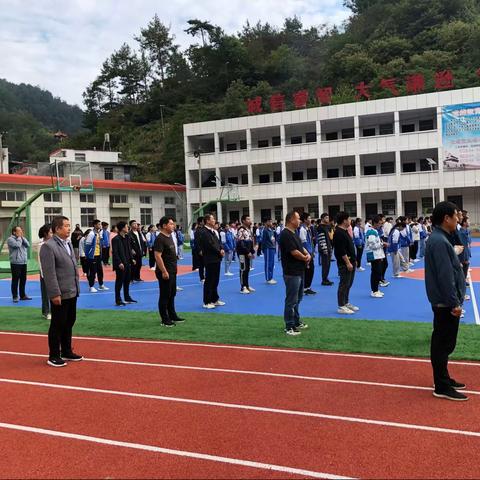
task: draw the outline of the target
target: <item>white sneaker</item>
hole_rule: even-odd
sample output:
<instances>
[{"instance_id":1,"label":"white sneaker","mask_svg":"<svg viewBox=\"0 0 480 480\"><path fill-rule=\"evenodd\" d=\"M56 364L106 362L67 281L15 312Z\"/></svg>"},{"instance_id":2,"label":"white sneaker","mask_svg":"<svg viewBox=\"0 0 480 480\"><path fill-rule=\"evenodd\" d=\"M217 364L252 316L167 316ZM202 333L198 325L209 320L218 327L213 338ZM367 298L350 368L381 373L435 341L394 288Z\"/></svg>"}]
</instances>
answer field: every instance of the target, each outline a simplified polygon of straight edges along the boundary
<instances>
[{"instance_id":1,"label":"white sneaker","mask_svg":"<svg viewBox=\"0 0 480 480\"><path fill-rule=\"evenodd\" d=\"M414 271L414 270L409 268L409 269L404 272L406 273L413 273Z\"/></svg>"},{"instance_id":2,"label":"white sneaker","mask_svg":"<svg viewBox=\"0 0 480 480\"><path fill-rule=\"evenodd\" d=\"M341 306L343 307L338 307L337 313L342 314L346 314L351 315L349 314L354 314L354 311L349 309L347 306Z\"/></svg>"},{"instance_id":3,"label":"white sneaker","mask_svg":"<svg viewBox=\"0 0 480 480\"><path fill-rule=\"evenodd\" d=\"M217 306L223 306L227 303L220 300L217 300L214 305Z\"/></svg>"},{"instance_id":4,"label":"white sneaker","mask_svg":"<svg viewBox=\"0 0 480 480\"><path fill-rule=\"evenodd\" d=\"M254 288L250 287L248 287L249 292L251 293L256 291Z\"/></svg>"},{"instance_id":5,"label":"white sneaker","mask_svg":"<svg viewBox=\"0 0 480 480\"><path fill-rule=\"evenodd\" d=\"M107 291L110 289L104 285L100 285L102 286L99 286L98 290Z\"/></svg>"},{"instance_id":6,"label":"white sneaker","mask_svg":"<svg viewBox=\"0 0 480 480\"><path fill-rule=\"evenodd\" d=\"M381 285L379 286L386 287L390 285L390 282L386 281L381 281L379 284Z\"/></svg>"},{"instance_id":7,"label":"white sneaker","mask_svg":"<svg viewBox=\"0 0 480 480\"><path fill-rule=\"evenodd\" d=\"M359 307L355 306L352 304L351 303L347 303L345 306L349 309L353 311L354 312L356 312L360 310Z\"/></svg>"},{"instance_id":8,"label":"white sneaker","mask_svg":"<svg viewBox=\"0 0 480 480\"><path fill-rule=\"evenodd\" d=\"M410 265L408 266L412 266L415 264L411 261L407 263Z\"/></svg>"},{"instance_id":9,"label":"white sneaker","mask_svg":"<svg viewBox=\"0 0 480 480\"><path fill-rule=\"evenodd\" d=\"M204 284L205 283L205 279L199 281L201 282L199 283Z\"/></svg>"},{"instance_id":10,"label":"white sneaker","mask_svg":"<svg viewBox=\"0 0 480 480\"><path fill-rule=\"evenodd\" d=\"M359 272L362 272L366 270L364 269L366 268L361 267L357 268L358 273Z\"/></svg>"},{"instance_id":11,"label":"white sneaker","mask_svg":"<svg viewBox=\"0 0 480 480\"><path fill-rule=\"evenodd\" d=\"M419 259L415 259L414 258L413 263L417 263L421 260Z\"/></svg>"},{"instance_id":12,"label":"white sneaker","mask_svg":"<svg viewBox=\"0 0 480 480\"><path fill-rule=\"evenodd\" d=\"M253 267L250 268L251 272L252 271L256 269Z\"/></svg>"},{"instance_id":13,"label":"white sneaker","mask_svg":"<svg viewBox=\"0 0 480 480\"><path fill-rule=\"evenodd\" d=\"M266 283L270 285L274 285L278 283L276 280L272 279L266 282Z\"/></svg>"},{"instance_id":14,"label":"white sneaker","mask_svg":"<svg viewBox=\"0 0 480 480\"><path fill-rule=\"evenodd\" d=\"M51 320L52 317L50 313L46 315L46 319L49 320Z\"/></svg>"},{"instance_id":15,"label":"white sneaker","mask_svg":"<svg viewBox=\"0 0 480 480\"><path fill-rule=\"evenodd\" d=\"M228 272L224 274L226 275L224 276L233 276L234 274L230 272Z\"/></svg>"},{"instance_id":16,"label":"white sneaker","mask_svg":"<svg viewBox=\"0 0 480 480\"><path fill-rule=\"evenodd\" d=\"M203 308L208 309L214 309L215 307L216 306L212 303L208 303L210 304L203 304Z\"/></svg>"},{"instance_id":17,"label":"white sneaker","mask_svg":"<svg viewBox=\"0 0 480 480\"><path fill-rule=\"evenodd\" d=\"M177 286L176 289L176 291L182 291L185 290L181 287Z\"/></svg>"},{"instance_id":18,"label":"white sneaker","mask_svg":"<svg viewBox=\"0 0 480 480\"><path fill-rule=\"evenodd\" d=\"M150 269L151 271L155 271L156 269L156 267L151 267Z\"/></svg>"},{"instance_id":19,"label":"white sneaker","mask_svg":"<svg viewBox=\"0 0 480 480\"><path fill-rule=\"evenodd\" d=\"M97 293L97 289L94 287L90 287L89 291L91 292L89 293Z\"/></svg>"},{"instance_id":20,"label":"white sneaker","mask_svg":"<svg viewBox=\"0 0 480 480\"><path fill-rule=\"evenodd\" d=\"M470 295L465 295L464 298L465 302L466 301L472 300L471 299Z\"/></svg>"},{"instance_id":21,"label":"white sneaker","mask_svg":"<svg viewBox=\"0 0 480 480\"><path fill-rule=\"evenodd\" d=\"M378 291L376 292L371 292L370 296L374 298L383 298L384 296L384 294L382 292Z\"/></svg>"},{"instance_id":22,"label":"white sneaker","mask_svg":"<svg viewBox=\"0 0 480 480\"><path fill-rule=\"evenodd\" d=\"M403 277L399 274L395 274L394 276L393 274L393 278L399 279L397 278L401 278Z\"/></svg>"},{"instance_id":23,"label":"white sneaker","mask_svg":"<svg viewBox=\"0 0 480 480\"><path fill-rule=\"evenodd\" d=\"M240 292L240 293L245 294L250 294L250 292L245 286Z\"/></svg>"}]
</instances>

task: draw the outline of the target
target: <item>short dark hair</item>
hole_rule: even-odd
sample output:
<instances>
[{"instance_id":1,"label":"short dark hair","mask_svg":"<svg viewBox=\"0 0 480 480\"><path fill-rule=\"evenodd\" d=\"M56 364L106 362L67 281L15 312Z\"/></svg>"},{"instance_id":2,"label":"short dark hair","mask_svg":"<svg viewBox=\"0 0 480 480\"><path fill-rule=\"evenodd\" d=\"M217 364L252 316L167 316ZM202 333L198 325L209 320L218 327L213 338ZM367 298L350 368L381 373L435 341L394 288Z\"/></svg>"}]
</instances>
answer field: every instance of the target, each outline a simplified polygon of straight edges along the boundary
<instances>
[{"instance_id":1,"label":"short dark hair","mask_svg":"<svg viewBox=\"0 0 480 480\"><path fill-rule=\"evenodd\" d=\"M377 224L377 223L381 222L382 218L382 216L381 215L378 215L374 216L372 220L373 224Z\"/></svg>"},{"instance_id":2,"label":"short dark hair","mask_svg":"<svg viewBox=\"0 0 480 480\"><path fill-rule=\"evenodd\" d=\"M337 224L341 224L351 216L347 213L342 211L340 212L338 212L336 218L336 222Z\"/></svg>"},{"instance_id":3,"label":"short dark hair","mask_svg":"<svg viewBox=\"0 0 480 480\"><path fill-rule=\"evenodd\" d=\"M311 215L307 212L303 212L301 216L302 223L303 222L304 222L309 218L307 217L311 217Z\"/></svg>"},{"instance_id":4,"label":"short dark hair","mask_svg":"<svg viewBox=\"0 0 480 480\"><path fill-rule=\"evenodd\" d=\"M119 221L116 226L119 233L127 224L127 222L123 221Z\"/></svg>"},{"instance_id":5,"label":"short dark hair","mask_svg":"<svg viewBox=\"0 0 480 480\"><path fill-rule=\"evenodd\" d=\"M251 215L242 215L241 220L242 224L246 219L247 218Z\"/></svg>"},{"instance_id":6,"label":"short dark hair","mask_svg":"<svg viewBox=\"0 0 480 480\"><path fill-rule=\"evenodd\" d=\"M285 224L289 223L291 221L295 214L298 214L298 212L294 210L295 211L292 211L288 212L285 218Z\"/></svg>"},{"instance_id":7,"label":"short dark hair","mask_svg":"<svg viewBox=\"0 0 480 480\"><path fill-rule=\"evenodd\" d=\"M176 220L173 217L169 216L164 216L159 220L160 228L163 228L164 225L168 224L170 220L174 222Z\"/></svg>"},{"instance_id":8,"label":"short dark hair","mask_svg":"<svg viewBox=\"0 0 480 480\"><path fill-rule=\"evenodd\" d=\"M136 220L133 219L129 221L129 226L131 227L133 223L137 223Z\"/></svg>"},{"instance_id":9,"label":"short dark hair","mask_svg":"<svg viewBox=\"0 0 480 480\"><path fill-rule=\"evenodd\" d=\"M69 220L67 217L63 216L55 216L52 220L51 226L53 234L54 233L55 233L57 229L63 227L63 224L65 220Z\"/></svg>"},{"instance_id":10,"label":"short dark hair","mask_svg":"<svg viewBox=\"0 0 480 480\"><path fill-rule=\"evenodd\" d=\"M214 215L212 213L208 213L204 215L203 220L205 224L209 219L214 218Z\"/></svg>"},{"instance_id":11,"label":"short dark hair","mask_svg":"<svg viewBox=\"0 0 480 480\"><path fill-rule=\"evenodd\" d=\"M38 234L38 235L40 239L44 239L52 228L51 224L44 224L44 225L40 227Z\"/></svg>"},{"instance_id":12,"label":"short dark hair","mask_svg":"<svg viewBox=\"0 0 480 480\"><path fill-rule=\"evenodd\" d=\"M20 227L21 229L20 225L17 225L13 227L11 232L13 236L14 233L15 234L16 229Z\"/></svg>"},{"instance_id":13,"label":"short dark hair","mask_svg":"<svg viewBox=\"0 0 480 480\"><path fill-rule=\"evenodd\" d=\"M326 213L322 213L320 217L320 220L322 220L326 217L330 215L329 214L325 212Z\"/></svg>"},{"instance_id":14,"label":"short dark hair","mask_svg":"<svg viewBox=\"0 0 480 480\"><path fill-rule=\"evenodd\" d=\"M444 220L445 216L452 217L457 209L457 207L454 203L446 201L442 201L437 204L434 209L432 215L432 223L434 226L438 226L442 224Z\"/></svg>"},{"instance_id":15,"label":"short dark hair","mask_svg":"<svg viewBox=\"0 0 480 480\"><path fill-rule=\"evenodd\" d=\"M98 219L96 219L92 221L92 227L93 227L99 223L100 223L102 222Z\"/></svg>"}]
</instances>

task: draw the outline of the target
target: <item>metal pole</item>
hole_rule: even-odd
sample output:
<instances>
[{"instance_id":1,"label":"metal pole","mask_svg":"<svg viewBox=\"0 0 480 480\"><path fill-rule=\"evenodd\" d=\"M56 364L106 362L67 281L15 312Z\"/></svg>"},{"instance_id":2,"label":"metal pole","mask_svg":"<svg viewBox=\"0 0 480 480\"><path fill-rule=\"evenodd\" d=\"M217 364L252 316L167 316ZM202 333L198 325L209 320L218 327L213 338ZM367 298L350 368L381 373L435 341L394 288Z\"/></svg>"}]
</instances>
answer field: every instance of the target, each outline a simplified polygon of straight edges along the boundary
<instances>
[{"instance_id":1,"label":"metal pole","mask_svg":"<svg viewBox=\"0 0 480 480\"><path fill-rule=\"evenodd\" d=\"M3 164L4 166L3 151L3 146L2 142L3 132L0 132L0 171L3 175L4 171Z\"/></svg>"},{"instance_id":2,"label":"metal pole","mask_svg":"<svg viewBox=\"0 0 480 480\"><path fill-rule=\"evenodd\" d=\"M432 188L432 207L435 208L435 189L433 185ZM433 164L430 164L432 175L433 173Z\"/></svg>"},{"instance_id":3,"label":"metal pole","mask_svg":"<svg viewBox=\"0 0 480 480\"><path fill-rule=\"evenodd\" d=\"M198 152L199 178L199 208L202 208L203 203L202 196L202 182L201 163L201 156L200 152ZM200 210L200 213L203 214L203 212L204 211Z\"/></svg>"}]
</instances>

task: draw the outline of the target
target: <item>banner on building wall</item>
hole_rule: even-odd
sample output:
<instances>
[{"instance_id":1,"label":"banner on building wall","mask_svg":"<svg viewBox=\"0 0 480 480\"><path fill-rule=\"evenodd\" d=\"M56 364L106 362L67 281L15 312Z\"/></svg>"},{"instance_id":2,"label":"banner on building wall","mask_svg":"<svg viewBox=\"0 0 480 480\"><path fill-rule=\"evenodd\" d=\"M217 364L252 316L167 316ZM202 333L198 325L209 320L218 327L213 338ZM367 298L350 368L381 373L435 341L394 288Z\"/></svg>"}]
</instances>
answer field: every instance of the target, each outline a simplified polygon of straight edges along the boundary
<instances>
[{"instance_id":1,"label":"banner on building wall","mask_svg":"<svg viewBox=\"0 0 480 480\"><path fill-rule=\"evenodd\" d=\"M480 103L476 103L462 104L458 105L444 106L442 112L442 134L444 158L443 159L445 169L476 169L480 168Z\"/></svg>"}]
</instances>

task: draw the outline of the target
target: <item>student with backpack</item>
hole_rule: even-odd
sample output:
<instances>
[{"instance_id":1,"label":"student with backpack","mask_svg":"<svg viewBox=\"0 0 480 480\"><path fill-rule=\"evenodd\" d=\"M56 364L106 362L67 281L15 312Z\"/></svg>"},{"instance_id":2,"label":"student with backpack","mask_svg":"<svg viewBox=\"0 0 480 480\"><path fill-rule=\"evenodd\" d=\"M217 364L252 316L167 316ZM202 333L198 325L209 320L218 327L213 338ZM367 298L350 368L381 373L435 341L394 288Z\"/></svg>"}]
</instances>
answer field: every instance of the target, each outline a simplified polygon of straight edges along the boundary
<instances>
[{"instance_id":1,"label":"student with backpack","mask_svg":"<svg viewBox=\"0 0 480 480\"><path fill-rule=\"evenodd\" d=\"M371 265L371 276L370 280L371 290L371 297L376 298L383 298L384 294L379 289L379 285L382 278L382 270L385 257L384 248L386 245L382 240L378 231L381 226L382 221L381 217L377 215L372 219L372 227L365 234L365 249L367 256L367 260Z\"/></svg>"}]
</instances>

